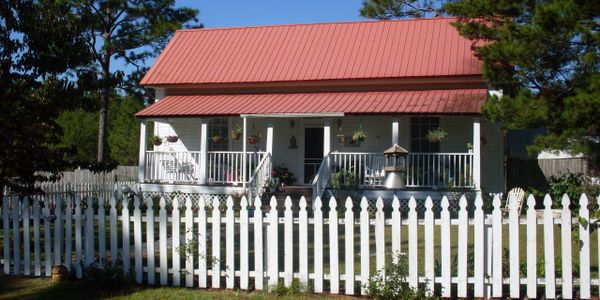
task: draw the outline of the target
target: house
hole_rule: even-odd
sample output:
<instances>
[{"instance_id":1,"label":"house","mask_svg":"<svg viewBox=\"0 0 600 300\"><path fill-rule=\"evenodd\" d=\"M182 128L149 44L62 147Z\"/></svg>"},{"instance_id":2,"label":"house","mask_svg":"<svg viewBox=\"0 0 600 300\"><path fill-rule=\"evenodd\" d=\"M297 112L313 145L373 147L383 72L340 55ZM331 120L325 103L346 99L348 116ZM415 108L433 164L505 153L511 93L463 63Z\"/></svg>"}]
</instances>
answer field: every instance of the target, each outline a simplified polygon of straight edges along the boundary
<instances>
[{"instance_id":1,"label":"house","mask_svg":"<svg viewBox=\"0 0 600 300\"><path fill-rule=\"evenodd\" d=\"M383 151L396 143L407 150L404 190L391 192L440 192L460 189L478 192L501 192L503 188L503 136L498 126L481 118L479 111L491 92L482 77L481 62L474 56L470 41L461 37L451 25L453 18L330 23L178 30L140 84L155 90L156 102L135 114L141 121L139 179L144 190L165 192L177 190L209 194L247 193L258 196L272 182L273 168L283 166L297 178L295 184L312 188L314 196L323 194L341 173L363 191L386 193ZM147 122L154 122L154 135L162 138L162 143L147 150ZM448 134L440 142L430 142L426 135L437 128Z\"/></svg>"}]
</instances>

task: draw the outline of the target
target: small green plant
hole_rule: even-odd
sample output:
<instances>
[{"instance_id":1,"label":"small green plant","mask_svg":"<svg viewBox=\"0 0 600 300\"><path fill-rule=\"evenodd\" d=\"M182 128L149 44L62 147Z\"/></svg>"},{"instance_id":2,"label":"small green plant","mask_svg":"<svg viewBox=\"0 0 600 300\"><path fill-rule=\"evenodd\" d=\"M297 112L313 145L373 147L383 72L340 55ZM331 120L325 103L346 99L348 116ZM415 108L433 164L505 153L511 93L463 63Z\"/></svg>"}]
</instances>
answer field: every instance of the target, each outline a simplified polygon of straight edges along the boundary
<instances>
[{"instance_id":1,"label":"small green plant","mask_svg":"<svg viewBox=\"0 0 600 300\"><path fill-rule=\"evenodd\" d=\"M358 187L358 181L355 173L347 170L342 170L331 174L331 185L333 189L349 188L354 189Z\"/></svg>"},{"instance_id":2,"label":"small green plant","mask_svg":"<svg viewBox=\"0 0 600 300\"><path fill-rule=\"evenodd\" d=\"M378 271L374 274L371 275L365 286L368 295L376 299L428 299L424 288L420 287L415 289L410 286L406 279L408 272L408 260L405 254L398 253L392 254L387 252L386 259L387 262L384 269L384 272Z\"/></svg>"},{"instance_id":3,"label":"small green plant","mask_svg":"<svg viewBox=\"0 0 600 300\"><path fill-rule=\"evenodd\" d=\"M426 136L427 140L432 143L438 143L445 139L447 135L447 132L439 128L435 128L437 129L433 129L429 130Z\"/></svg>"},{"instance_id":4,"label":"small green plant","mask_svg":"<svg viewBox=\"0 0 600 300\"><path fill-rule=\"evenodd\" d=\"M160 146L161 145L163 140L158 136L155 135L150 138L151 143L156 146Z\"/></svg>"},{"instance_id":5,"label":"small green plant","mask_svg":"<svg viewBox=\"0 0 600 300\"><path fill-rule=\"evenodd\" d=\"M225 141L227 140L223 137L219 135L214 135L212 138L213 143L218 144L227 142Z\"/></svg>"},{"instance_id":6,"label":"small green plant","mask_svg":"<svg viewBox=\"0 0 600 300\"><path fill-rule=\"evenodd\" d=\"M283 281L284 280L279 280L277 285L272 289L272 293L273 293L280 297L287 296L297 296L308 291L308 288L302 285L298 279L293 279L289 287L286 287Z\"/></svg>"},{"instance_id":7,"label":"small green plant","mask_svg":"<svg viewBox=\"0 0 600 300\"><path fill-rule=\"evenodd\" d=\"M127 288L135 283L135 272L131 269L126 271L124 270L122 260L118 260L113 263L108 263L104 260L98 259L95 262L83 268L84 280L91 287L116 290Z\"/></svg>"},{"instance_id":8,"label":"small green plant","mask_svg":"<svg viewBox=\"0 0 600 300\"><path fill-rule=\"evenodd\" d=\"M360 144L361 143L367 138L367 134L366 133L361 126L358 130L354 131L352 135L352 140L355 142Z\"/></svg>"},{"instance_id":9,"label":"small green plant","mask_svg":"<svg viewBox=\"0 0 600 300\"><path fill-rule=\"evenodd\" d=\"M241 137L243 133L242 128L238 125L237 124L235 128L231 130L231 138L234 140L239 140Z\"/></svg>"}]
</instances>

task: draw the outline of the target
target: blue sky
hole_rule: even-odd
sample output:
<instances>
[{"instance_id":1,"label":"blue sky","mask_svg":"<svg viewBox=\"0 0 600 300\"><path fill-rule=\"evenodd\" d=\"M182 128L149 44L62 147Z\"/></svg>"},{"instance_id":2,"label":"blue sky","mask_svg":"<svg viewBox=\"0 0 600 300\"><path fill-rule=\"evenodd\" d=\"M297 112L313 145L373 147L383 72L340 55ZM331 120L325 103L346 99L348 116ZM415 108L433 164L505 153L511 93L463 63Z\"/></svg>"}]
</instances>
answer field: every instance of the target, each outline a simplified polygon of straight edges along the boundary
<instances>
[{"instance_id":1,"label":"blue sky","mask_svg":"<svg viewBox=\"0 0 600 300\"><path fill-rule=\"evenodd\" d=\"M176 7L185 6L199 9L199 21L204 24L206 28L282 24L349 21L355 21L363 19L358 14L363 0L246 0L211 0L207 1L189 0L176 0ZM112 69L131 69L124 66L122 61L114 61ZM146 65L151 65L155 59L149 59Z\"/></svg>"}]
</instances>

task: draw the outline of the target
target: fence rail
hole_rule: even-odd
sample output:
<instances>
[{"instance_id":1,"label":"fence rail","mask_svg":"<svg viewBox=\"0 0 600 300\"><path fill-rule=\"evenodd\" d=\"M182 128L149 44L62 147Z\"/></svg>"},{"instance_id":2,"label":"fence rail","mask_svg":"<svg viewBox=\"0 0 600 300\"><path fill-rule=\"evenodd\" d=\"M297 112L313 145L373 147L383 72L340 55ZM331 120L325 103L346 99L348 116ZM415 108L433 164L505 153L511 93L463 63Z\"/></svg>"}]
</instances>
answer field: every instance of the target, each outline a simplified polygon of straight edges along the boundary
<instances>
[{"instance_id":1,"label":"fence rail","mask_svg":"<svg viewBox=\"0 0 600 300\"><path fill-rule=\"evenodd\" d=\"M302 197L297 204L288 197L282 214L274 197L264 205L258 196L250 205L245 197L236 205L230 196L224 205L216 198L199 198L197 202L181 195L159 198L136 196L124 199L86 198L78 194L56 199L52 206L48 197L4 197L2 208L3 270L5 274L50 276L52 265L63 264L75 269L77 278L83 277L83 267L102 257L109 263L121 258L126 271L133 267L137 283L207 288L233 288L262 290L274 286L281 280L289 287L295 278L305 285L311 284L316 292L355 294L366 293L364 286L374 270L381 270L388 262L385 253L406 253L408 260L408 283L414 287L423 282L431 294L439 283L439 297L544 297L548 299L579 297L585 300L598 293L599 281L597 271L593 279L591 270L598 267L597 243L600 231L592 233L588 197L580 196L578 212L569 210L570 199L564 195L561 210L552 210L552 198L544 197L544 209L536 211L534 196L528 196L526 216L520 216L514 204L504 216L500 196L493 198L493 213L484 214L482 197L477 197L472 219L467 211L467 198L461 196L458 217L451 217L447 197L437 201L427 198L423 217L416 212L416 199L394 199L389 203L377 198L374 216L370 213L368 199L337 201L334 197L324 204L319 197L311 205ZM408 201L408 215L400 215L400 201ZM537 274L543 264L544 275ZM183 247L193 242L197 247ZM579 271L573 269L576 260ZM457 259L454 267L452 254Z\"/></svg>"},{"instance_id":2,"label":"fence rail","mask_svg":"<svg viewBox=\"0 0 600 300\"><path fill-rule=\"evenodd\" d=\"M405 176L406 186L411 187L439 187L443 188L452 187L462 187L464 188L473 187L472 174L473 157L472 153L409 153L407 157L407 170ZM331 154L333 162L332 168L334 172L344 172L351 173L356 177L356 181L359 186L383 186L385 179L384 163L385 159L383 153L362 153L334 152Z\"/></svg>"}]
</instances>

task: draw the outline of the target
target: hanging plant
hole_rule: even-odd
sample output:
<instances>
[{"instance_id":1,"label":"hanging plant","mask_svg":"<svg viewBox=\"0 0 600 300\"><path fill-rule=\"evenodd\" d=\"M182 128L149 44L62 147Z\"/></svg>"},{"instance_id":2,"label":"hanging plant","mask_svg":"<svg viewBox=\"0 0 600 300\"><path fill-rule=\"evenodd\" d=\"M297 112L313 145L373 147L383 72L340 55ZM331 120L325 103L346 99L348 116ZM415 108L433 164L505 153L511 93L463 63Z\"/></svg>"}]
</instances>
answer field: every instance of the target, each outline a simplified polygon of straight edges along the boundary
<instances>
[{"instance_id":1,"label":"hanging plant","mask_svg":"<svg viewBox=\"0 0 600 300\"><path fill-rule=\"evenodd\" d=\"M294 135L292 135L292 137L290 139L290 145L287 147L290 149L295 149L299 148L297 146L297 141Z\"/></svg>"},{"instance_id":2,"label":"hanging plant","mask_svg":"<svg viewBox=\"0 0 600 300\"><path fill-rule=\"evenodd\" d=\"M358 130L354 131L352 135L352 140L356 143L363 143L367 136L366 133L362 128L362 125Z\"/></svg>"},{"instance_id":3,"label":"hanging plant","mask_svg":"<svg viewBox=\"0 0 600 300\"><path fill-rule=\"evenodd\" d=\"M224 143L226 140L225 138L219 135L216 135L212 137L212 139L213 143L220 144L220 143Z\"/></svg>"},{"instance_id":4,"label":"hanging plant","mask_svg":"<svg viewBox=\"0 0 600 300\"><path fill-rule=\"evenodd\" d=\"M261 135L255 136L257 135L252 135L248 137L248 142L251 144L256 144L260 141Z\"/></svg>"},{"instance_id":5,"label":"hanging plant","mask_svg":"<svg viewBox=\"0 0 600 300\"><path fill-rule=\"evenodd\" d=\"M174 135L172 136L167 136L166 139L168 142L173 143L177 142L179 140L178 136Z\"/></svg>"},{"instance_id":6,"label":"hanging plant","mask_svg":"<svg viewBox=\"0 0 600 300\"><path fill-rule=\"evenodd\" d=\"M232 130L231 131L231 138L234 140L239 140L243 134L242 129L239 125L235 125L237 126Z\"/></svg>"},{"instance_id":7,"label":"hanging plant","mask_svg":"<svg viewBox=\"0 0 600 300\"><path fill-rule=\"evenodd\" d=\"M438 143L445 139L447 135L447 132L439 128L435 129L433 129L429 130L426 136L427 140L432 143Z\"/></svg>"},{"instance_id":8,"label":"hanging plant","mask_svg":"<svg viewBox=\"0 0 600 300\"><path fill-rule=\"evenodd\" d=\"M151 141L154 146L160 146L162 143L162 138L159 138L161 137L154 135L156 136L151 137L150 141Z\"/></svg>"}]
</instances>

